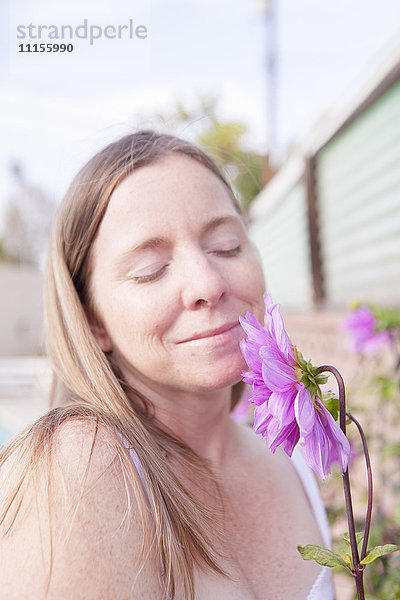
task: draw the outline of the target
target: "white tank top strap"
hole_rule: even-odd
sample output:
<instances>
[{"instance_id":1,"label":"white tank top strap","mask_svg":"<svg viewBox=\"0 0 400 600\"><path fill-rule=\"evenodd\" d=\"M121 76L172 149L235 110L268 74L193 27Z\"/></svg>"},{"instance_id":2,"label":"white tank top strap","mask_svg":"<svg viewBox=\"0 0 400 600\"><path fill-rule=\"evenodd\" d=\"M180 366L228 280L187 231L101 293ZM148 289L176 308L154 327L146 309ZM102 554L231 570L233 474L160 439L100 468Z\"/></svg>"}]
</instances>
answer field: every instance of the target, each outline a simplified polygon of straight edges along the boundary
<instances>
[{"instance_id":1,"label":"white tank top strap","mask_svg":"<svg viewBox=\"0 0 400 600\"><path fill-rule=\"evenodd\" d=\"M298 445L292 454L292 462L300 478L314 513L315 518L319 527L325 547L331 548L331 538L329 526L325 508L322 501L317 482L313 473L307 464L301 450ZM334 600L335 596L332 579L332 570L328 567L322 567L320 572L309 593L306 600Z\"/></svg>"},{"instance_id":2,"label":"white tank top strap","mask_svg":"<svg viewBox=\"0 0 400 600\"><path fill-rule=\"evenodd\" d=\"M133 463L134 463L135 467L148 498L150 504L154 511L154 507L148 487L144 477L143 469L138 456L136 452L129 443L126 439L122 438L122 440L127 450L128 450ZM165 565L160 554L160 558L161 578L163 583L164 589L165 599L170 600L169 596L168 596L164 578L165 570Z\"/></svg>"},{"instance_id":3,"label":"white tank top strap","mask_svg":"<svg viewBox=\"0 0 400 600\"><path fill-rule=\"evenodd\" d=\"M317 482L313 472L307 464L300 447L298 445L294 451L292 457L292 462L300 478L312 508L324 542L325 546L329 548L331 547L331 538L329 526L325 508L323 504Z\"/></svg>"}]
</instances>

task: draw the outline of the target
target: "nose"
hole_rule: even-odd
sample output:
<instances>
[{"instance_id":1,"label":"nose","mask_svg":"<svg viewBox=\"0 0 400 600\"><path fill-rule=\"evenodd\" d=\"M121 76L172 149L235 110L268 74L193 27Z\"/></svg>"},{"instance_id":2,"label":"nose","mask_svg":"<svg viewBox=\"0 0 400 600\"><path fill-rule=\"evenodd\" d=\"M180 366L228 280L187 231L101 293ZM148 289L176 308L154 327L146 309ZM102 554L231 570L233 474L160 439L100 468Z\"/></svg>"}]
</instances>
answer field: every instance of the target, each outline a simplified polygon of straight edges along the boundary
<instances>
[{"instance_id":1,"label":"nose","mask_svg":"<svg viewBox=\"0 0 400 600\"><path fill-rule=\"evenodd\" d=\"M185 308L192 310L196 310L205 307L212 307L218 304L223 297L227 294L229 288L228 283L221 270L207 255L202 254L194 259L187 261L182 286L182 298Z\"/></svg>"}]
</instances>

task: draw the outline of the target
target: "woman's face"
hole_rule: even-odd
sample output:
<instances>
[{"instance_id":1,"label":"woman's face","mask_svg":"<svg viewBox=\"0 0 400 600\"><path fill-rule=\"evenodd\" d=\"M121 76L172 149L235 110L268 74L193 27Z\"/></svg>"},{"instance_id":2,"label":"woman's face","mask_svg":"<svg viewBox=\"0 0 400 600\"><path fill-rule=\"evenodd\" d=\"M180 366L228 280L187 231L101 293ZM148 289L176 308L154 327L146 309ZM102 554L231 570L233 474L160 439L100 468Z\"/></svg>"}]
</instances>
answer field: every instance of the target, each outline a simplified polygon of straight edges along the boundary
<instances>
[{"instance_id":1,"label":"woman's face","mask_svg":"<svg viewBox=\"0 0 400 600\"><path fill-rule=\"evenodd\" d=\"M244 364L238 342L244 335L237 318L249 311L262 318L264 279L256 251L249 241L242 218L237 212L224 185L215 174L194 159L178 154L169 156L156 163L139 169L123 181L113 193L92 249L92 265L91 292L97 317L90 317L92 329L103 351L112 351L127 381L139 390L165 393L169 390L199 393L229 386L238 381Z\"/></svg>"}]
</instances>

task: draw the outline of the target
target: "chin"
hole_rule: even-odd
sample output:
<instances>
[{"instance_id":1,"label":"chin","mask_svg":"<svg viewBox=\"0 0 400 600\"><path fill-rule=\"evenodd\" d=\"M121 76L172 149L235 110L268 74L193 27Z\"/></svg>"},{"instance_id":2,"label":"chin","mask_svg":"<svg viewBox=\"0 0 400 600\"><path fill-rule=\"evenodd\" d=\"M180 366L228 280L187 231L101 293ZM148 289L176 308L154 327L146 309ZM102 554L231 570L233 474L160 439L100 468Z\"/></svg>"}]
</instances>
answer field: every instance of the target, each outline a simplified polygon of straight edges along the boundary
<instances>
[{"instance_id":1,"label":"chin","mask_svg":"<svg viewBox=\"0 0 400 600\"><path fill-rule=\"evenodd\" d=\"M205 390L213 391L231 387L242 380L241 372L246 366L243 360L239 360L236 365L232 365L233 361L228 365L224 365L224 368L216 368L215 364L203 373L199 373L200 376L196 378L200 387L201 387Z\"/></svg>"}]
</instances>

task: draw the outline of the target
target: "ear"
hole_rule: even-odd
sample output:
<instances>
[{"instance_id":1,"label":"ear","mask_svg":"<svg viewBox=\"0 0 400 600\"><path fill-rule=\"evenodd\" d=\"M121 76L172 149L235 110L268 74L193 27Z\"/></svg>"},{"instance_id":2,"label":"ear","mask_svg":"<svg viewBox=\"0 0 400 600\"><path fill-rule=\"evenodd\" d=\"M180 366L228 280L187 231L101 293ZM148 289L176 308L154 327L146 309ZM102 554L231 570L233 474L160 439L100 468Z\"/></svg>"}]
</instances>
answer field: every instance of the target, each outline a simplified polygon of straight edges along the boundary
<instances>
[{"instance_id":1,"label":"ear","mask_svg":"<svg viewBox=\"0 0 400 600\"><path fill-rule=\"evenodd\" d=\"M100 347L103 352L112 352L113 348L112 342L105 328L101 323L97 316L94 315L91 309L84 305L84 309L89 326L96 340Z\"/></svg>"}]
</instances>

